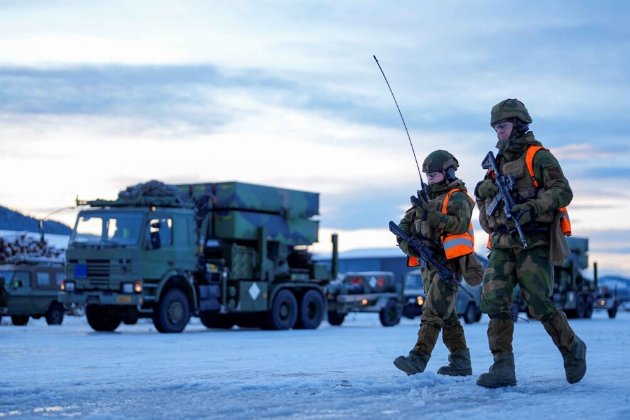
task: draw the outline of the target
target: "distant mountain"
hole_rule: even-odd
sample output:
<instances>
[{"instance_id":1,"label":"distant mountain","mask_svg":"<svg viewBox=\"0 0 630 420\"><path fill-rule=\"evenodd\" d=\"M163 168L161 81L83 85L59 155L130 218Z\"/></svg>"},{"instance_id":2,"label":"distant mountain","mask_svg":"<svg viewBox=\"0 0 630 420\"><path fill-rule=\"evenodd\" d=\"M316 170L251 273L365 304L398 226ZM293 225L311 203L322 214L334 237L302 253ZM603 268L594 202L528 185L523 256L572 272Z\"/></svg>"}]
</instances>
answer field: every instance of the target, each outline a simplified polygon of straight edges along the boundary
<instances>
[{"instance_id":1,"label":"distant mountain","mask_svg":"<svg viewBox=\"0 0 630 420\"><path fill-rule=\"evenodd\" d=\"M605 276L601 276L599 279L600 282L610 282L608 281L617 282L622 282L630 284L630 278L616 275L607 275Z\"/></svg>"},{"instance_id":2,"label":"distant mountain","mask_svg":"<svg viewBox=\"0 0 630 420\"><path fill-rule=\"evenodd\" d=\"M38 219L24 215L16 211L0 206L0 230L18 231L39 232ZM62 223L54 221L44 221L44 229L45 233L63 235L70 235L72 229L66 225Z\"/></svg>"}]
</instances>

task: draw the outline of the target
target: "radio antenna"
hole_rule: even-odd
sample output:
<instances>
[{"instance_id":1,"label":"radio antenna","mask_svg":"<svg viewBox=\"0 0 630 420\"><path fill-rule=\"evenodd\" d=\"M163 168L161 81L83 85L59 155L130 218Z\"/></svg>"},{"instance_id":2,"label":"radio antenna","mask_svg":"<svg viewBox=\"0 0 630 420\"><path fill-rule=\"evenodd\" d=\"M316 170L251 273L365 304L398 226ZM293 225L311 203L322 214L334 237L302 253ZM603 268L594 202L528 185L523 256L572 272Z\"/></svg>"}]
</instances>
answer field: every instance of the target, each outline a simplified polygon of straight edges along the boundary
<instances>
[{"instance_id":1,"label":"radio antenna","mask_svg":"<svg viewBox=\"0 0 630 420\"><path fill-rule=\"evenodd\" d=\"M374 54L373 57L381 72L389 89L398 111L401 119L409 141L417 168L420 179L421 184L423 191L425 188L425 184L423 180L415 151L411 138L401 111L389 82L376 56Z\"/></svg>"}]
</instances>

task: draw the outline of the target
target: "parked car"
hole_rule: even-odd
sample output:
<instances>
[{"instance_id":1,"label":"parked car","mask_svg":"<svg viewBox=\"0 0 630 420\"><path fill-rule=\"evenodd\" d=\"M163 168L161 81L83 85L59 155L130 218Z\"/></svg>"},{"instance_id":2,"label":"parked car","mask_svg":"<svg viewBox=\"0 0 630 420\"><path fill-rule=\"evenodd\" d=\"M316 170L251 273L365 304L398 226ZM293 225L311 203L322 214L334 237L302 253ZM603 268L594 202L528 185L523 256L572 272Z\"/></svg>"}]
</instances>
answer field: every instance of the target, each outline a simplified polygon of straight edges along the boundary
<instances>
[{"instance_id":1,"label":"parked car","mask_svg":"<svg viewBox=\"0 0 630 420\"><path fill-rule=\"evenodd\" d=\"M423 288L421 270L417 269L410 272L406 275L404 291L404 300L403 315L411 320L422 313L422 307L426 298ZM470 286L464 281L461 282L457 296L456 308L458 316L462 317L465 323L470 324L479 321L482 314L480 309L481 285L475 286Z\"/></svg>"},{"instance_id":2,"label":"parked car","mask_svg":"<svg viewBox=\"0 0 630 420\"><path fill-rule=\"evenodd\" d=\"M26 325L30 317L37 319L43 316L49 325L57 325L62 323L65 311L64 307L58 300L59 286L64 278L64 265L63 260L42 258L23 258L8 264L0 265L0 316L7 315L11 317L13 325L20 326Z\"/></svg>"},{"instance_id":3,"label":"parked car","mask_svg":"<svg viewBox=\"0 0 630 420\"><path fill-rule=\"evenodd\" d=\"M365 312L378 313L381 324L387 328L399 324L402 315L403 299L403 287L401 278L396 279L392 272L380 271L367 271L365 272L347 272L338 280L332 281L327 288L328 322L334 326L340 326L349 312Z\"/></svg>"}]
</instances>

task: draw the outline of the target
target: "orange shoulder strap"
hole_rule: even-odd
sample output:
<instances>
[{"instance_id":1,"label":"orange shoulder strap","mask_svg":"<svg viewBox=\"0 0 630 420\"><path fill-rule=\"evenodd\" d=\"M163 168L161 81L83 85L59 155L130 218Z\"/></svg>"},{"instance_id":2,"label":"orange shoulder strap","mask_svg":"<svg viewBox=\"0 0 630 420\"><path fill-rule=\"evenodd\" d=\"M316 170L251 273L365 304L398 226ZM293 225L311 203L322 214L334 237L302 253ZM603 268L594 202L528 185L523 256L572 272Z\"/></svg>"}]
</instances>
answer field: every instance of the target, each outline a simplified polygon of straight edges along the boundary
<instances>
[{"instance_id":1,"label":"orange shoulder strap","mask_svg":"<svg viewBox=\"0 0 630 420\"><path fill-rule=\"evenodd\" d=\"M539 181L535 177L533 165L533 161L536 153L541 150L545 148L541 146L537 146L531 145L533 146L529 146L526 152L526 158L525 156L526 165L529 175L532 180L535 187L539 187Z\"/></svg>"},{"instance_id":2,"label":"orange shoulder strap","mask_svg":"<svg viewBox=\"0 0 630 420\"><path fill-rule=\"evenodd\" d=\"M468 197L471 201L474 207L475 202L469 195L460 189L459 188L455 188L450 190L449 190L445 197L444 202L443 200L441 211L443 214L447 214L447 209L448 203L452 194L459 191L464 192Z\"/></svg>"}]
</instances>

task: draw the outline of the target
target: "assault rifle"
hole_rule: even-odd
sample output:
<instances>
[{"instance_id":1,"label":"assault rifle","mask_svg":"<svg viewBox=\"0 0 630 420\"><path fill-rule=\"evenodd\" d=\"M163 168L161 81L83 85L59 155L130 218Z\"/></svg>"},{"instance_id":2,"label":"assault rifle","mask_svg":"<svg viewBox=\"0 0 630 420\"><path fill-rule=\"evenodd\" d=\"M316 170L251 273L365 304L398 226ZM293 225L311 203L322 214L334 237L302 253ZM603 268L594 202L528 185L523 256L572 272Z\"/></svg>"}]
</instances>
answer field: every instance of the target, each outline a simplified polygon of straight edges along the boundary
<instances>
[{"instance_id":1,"label":"assault rifle","mask_svg":"<svg viewBox=\"0 0 630 420\"><path fill-rule=\"evenodd\" d=\"M403 232L393 221L389 221L389 229L392 233L406 241L411 249L412 248L421 258L421 259L430 264L437 270L440 280L446 283L458 283L458 280L454 272L448 269L435 258L432 251L427 248L420 240Z\"/></svg>"},{"instance_id":2,"label":"assault rifle","mask_svg":"<svg viewBox=\"0 0 630 420\"><path fill-rule=\"evenodd\" d=\"M521 224L517 221L521 214L515 215L511 212L515 204L511 192L515 190L515 180L513 176L506 176L501 174L492 151L490 150L482 162L482 168L492 170L495 175L495 183L499 190L486 210L486 214L490 216L494 214L499 206L502 204L506 219L512 221L524 248L528 248L528 244L522 229Z\"/></svg>"}]
</instances>

